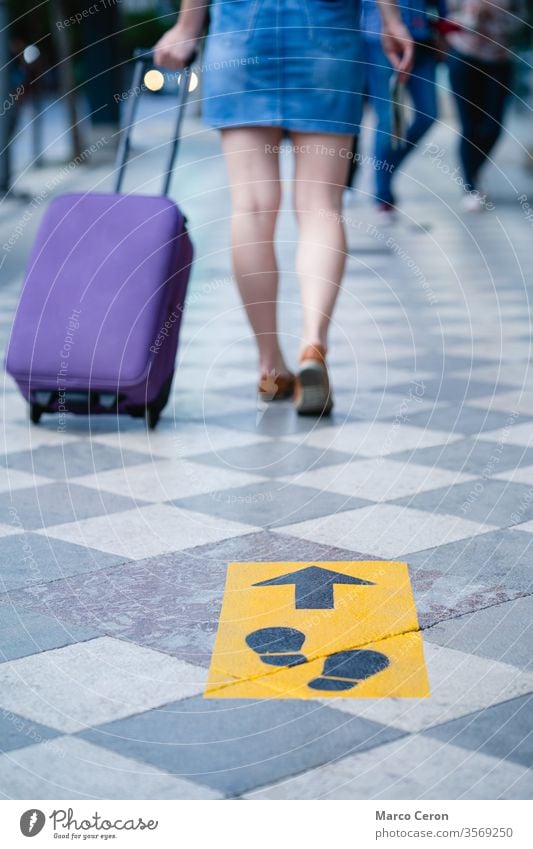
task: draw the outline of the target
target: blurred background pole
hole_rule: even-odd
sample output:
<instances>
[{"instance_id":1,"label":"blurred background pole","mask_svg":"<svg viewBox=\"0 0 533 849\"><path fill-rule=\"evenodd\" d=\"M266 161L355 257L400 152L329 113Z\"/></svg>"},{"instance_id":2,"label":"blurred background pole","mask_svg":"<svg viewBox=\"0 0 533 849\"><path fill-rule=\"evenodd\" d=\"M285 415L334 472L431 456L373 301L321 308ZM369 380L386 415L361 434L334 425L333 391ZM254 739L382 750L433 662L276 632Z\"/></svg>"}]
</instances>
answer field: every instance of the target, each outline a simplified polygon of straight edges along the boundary
<instances>
[{"instance_id":1,"label":"blurred background pole","mask_svg":"<svg viewBox=\"0 0 533 849\"><path fill-rule=\"evenodd\" d=\"M8 193L10 186L10 152L9 147L10 141L9 132L10 124L5 111L8 107L10 93L10 81L9 74L10 52L8 26L9 20L7 0L0 0L0 109L4 110L0 118L0 193Z\"/></svg>"}]
</instances>

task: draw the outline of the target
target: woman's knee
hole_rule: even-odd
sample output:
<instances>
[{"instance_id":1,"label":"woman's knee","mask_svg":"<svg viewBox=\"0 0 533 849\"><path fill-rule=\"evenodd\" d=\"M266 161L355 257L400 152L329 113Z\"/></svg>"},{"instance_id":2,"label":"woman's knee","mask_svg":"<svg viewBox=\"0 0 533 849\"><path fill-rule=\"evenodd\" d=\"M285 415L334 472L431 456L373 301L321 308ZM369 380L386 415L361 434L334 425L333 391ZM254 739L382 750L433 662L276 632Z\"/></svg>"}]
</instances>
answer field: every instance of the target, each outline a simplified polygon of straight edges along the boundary
<instances>
[{"instance_id":1,"label":"woman's knee","mask_svg":"<svg viewBox=\"0 0 533 849\"><path fill-rule=\"evenodd\" d=\"M296 181L294 188L294 207L297 214L302 214L308 212L339 212L342 207L342 200L345 183L340 184L326 183L316 183L300 181Z\"/></svg>"},{"instance_id":2,"label":"woman's knee","mask_svg":"<svg viewBox=\"0 0 533 849\"><path fill-rule=\"evenodd\" d=\"M248 215L267 219L276 217L279 210L281 195L281 190L278 181L269 181L265 183L233 187L233 208L234 214L241 215Z\"/></svg>"}]
</instances>

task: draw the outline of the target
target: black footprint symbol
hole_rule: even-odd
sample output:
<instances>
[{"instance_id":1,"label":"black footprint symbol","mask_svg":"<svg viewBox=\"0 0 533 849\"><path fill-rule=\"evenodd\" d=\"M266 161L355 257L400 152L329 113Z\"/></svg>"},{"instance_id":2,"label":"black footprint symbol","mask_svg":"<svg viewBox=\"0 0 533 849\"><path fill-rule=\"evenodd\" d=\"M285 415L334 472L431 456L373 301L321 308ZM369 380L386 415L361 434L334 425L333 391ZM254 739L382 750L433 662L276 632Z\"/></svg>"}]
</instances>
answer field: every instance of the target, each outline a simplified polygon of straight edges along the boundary
<instances>
[{"instance_id":1,"label":"black footprint symbol","mask_svg":"<svg viewBox=\"0 0 533 849\"><path fill-rule=\"evenodd\" d=\"M322 674L307 684L312 689L324 691L341 691L353 688L361 681L367 679L388 667L390 662L387 656L379 652L361 649L343 651L332 654L325 660ZM298 665L307 662L307 658L300 652L306 637L300 630L286 627L274 627L257 630L246 637L246 644L258 654L263 662L271 665L286 667Z\"/></svg>"},{"instance_id":2,"label":"black footprint symbol","mask_svg":"<svg viewBox=\"0 0 533 849\"><path fill-rule=\"evenodd\" d=\"M321 676L309 682L308 686L313 689L327 691L340 691L353 688L360 681L365 680L381 671L389 666L389 659L382 653L370 650L346 650L331 655L325 660L323 672Z\"/></svg>"},{"instance_id":3,"label":"black footprint symbol","mask_svg":"<svg viewBox=\"0 0 533 849\"><path fill-rule=\"evenodd\" d=\"M263 662L271 665L284 667L305 663L307 659L300 651L306 636L298 630L286 627L274 627L261 629L251 633L246 638L247 645L258 654Z\"/></svg>"}]
</instances>

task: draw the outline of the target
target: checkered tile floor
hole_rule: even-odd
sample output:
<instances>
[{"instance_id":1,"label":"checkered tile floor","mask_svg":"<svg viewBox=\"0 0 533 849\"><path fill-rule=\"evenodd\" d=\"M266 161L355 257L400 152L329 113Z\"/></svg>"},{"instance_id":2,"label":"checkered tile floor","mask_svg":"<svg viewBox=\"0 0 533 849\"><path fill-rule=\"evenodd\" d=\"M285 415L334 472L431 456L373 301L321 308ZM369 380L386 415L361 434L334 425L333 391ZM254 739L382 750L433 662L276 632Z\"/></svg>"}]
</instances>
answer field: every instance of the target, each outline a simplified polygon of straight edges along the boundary
<instances>
[{"instance_id":1,"label":"checkered tile floor","mask_svg":"<svg viewBox=\"0 0 533 849\"><path fill-rule=\"evenodd\" d=\"M513 178L523 193L525 180L509 140L500 151L503 173L492 172L495 211L476 218L457 214L457 186L422 156L403 175L404 214L396 227L381 231L364 199L346 210L351 254L330 343L336 406L331 421L297 420L289 403L259 406L255 397L254 348L230 278L228 248L228 202L216 138L191 123L197 146L185 145L180 190L198 252L172 400L156 433L146 433L138 420L72 418L63 434L52 416L30 427L24 405L8 378L4 387L4 446L0 492L0 795L12 798L480 798L525 798L531 796L531 624L533 616L533 418L529 308L532 231L513 194ZM433 696L428 700L218 701L202 697L229 560L346 560L375 558L407 560L424 637ZM295 230L288 210L281 221L280 263L283 270L280 316L284 346L295 363L299 320L297 286L291 271ZM21 273L2 293L0 327L6 342ZM193 169L192 156L212 156L210 174ZM454 133L440 127L438 138L449 151Z\"/></svg>"}]
</instances>

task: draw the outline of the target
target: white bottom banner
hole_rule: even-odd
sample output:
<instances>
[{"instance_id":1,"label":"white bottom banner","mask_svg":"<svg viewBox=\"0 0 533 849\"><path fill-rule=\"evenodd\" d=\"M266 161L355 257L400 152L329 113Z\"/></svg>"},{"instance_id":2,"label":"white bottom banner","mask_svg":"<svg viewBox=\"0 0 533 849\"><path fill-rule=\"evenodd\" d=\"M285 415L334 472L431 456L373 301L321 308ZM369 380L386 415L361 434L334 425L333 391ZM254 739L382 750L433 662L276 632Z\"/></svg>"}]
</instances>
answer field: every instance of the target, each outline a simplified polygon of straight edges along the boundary
<instances>
[{"instance_id":1,"label":"white bottom banner","mask_svg":"<svg viewBox=\"0 0 533 849\"><path fill-rule=\"evenodd\" d=\"M369 847L461 847L500 847L504 849L529 849L533 848L532 804L528 801L323 801L319 804L315 801L104 801L33 801L0 801L1 842L6 848L28 846L28 840L35 838L35 848L61 845L67 841L89 845L164 847L186 845L203 849L209 844L237 849L284 849L298 847L322 849L336 841L344 848L365 849Z\"/></svg>"}]
</instances>

